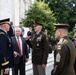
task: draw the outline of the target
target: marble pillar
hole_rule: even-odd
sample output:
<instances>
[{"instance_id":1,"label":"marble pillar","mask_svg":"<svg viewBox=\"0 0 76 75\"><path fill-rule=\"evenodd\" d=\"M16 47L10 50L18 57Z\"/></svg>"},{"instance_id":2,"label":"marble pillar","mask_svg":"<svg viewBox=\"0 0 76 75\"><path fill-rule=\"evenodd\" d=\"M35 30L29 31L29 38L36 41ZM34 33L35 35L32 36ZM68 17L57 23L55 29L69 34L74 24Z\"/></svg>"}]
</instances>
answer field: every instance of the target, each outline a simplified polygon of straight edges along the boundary
<instances>
[{"instance_id":1,"label":"marble pillar","mask_svg":"<svg viewBox=\"0 0 76 75\"><path fill-rule=\"evenodd\" d=\"M11 10L12 6L12 5L11 1L13 0L0 0L0 19L9 18L11 18L12 17L11 12L12 8Z\"/></svg>"},{"instance_id":2,"label":"marble pillar","mask_svg":"<svg viewBox=\"0 0 76 75\"><path fill-rule=\"evenodd\" d=\"M14 10L15 14L14 12L14 18L15 26L19 26L19 0L14 0L15 4L14 2Z\"/></svg>"},{"instance_id":3,"label":"marble pillar","mask_svg":"<svg viewBox=\"0 0 76 75\"><path fill-rule=\"evenodd\" d=\"M10 0L0 0L0 21L1 19L10 18L10 22L11 20L14 24L15 27L15 25L18 26L19 24L19 0L12 0L14 1Z\"/></svg>"},{"instance_id":4,"label":"marble pillar","mask_svg":"<svg viewBox=\"0 0 76 75\"><path fill-rule=\"evenodd\" d=\"M14 25L15 26L19 26L19 22L23 19L21 18L25 18L24 17L25 10L29 11L28 10L30 6L34 1L32 0L0 0L0 21L1 19L10 18L10 21L12 21ZM32 1L33 1L33 2L32 3Z\"/></svg>"}]
</instances>

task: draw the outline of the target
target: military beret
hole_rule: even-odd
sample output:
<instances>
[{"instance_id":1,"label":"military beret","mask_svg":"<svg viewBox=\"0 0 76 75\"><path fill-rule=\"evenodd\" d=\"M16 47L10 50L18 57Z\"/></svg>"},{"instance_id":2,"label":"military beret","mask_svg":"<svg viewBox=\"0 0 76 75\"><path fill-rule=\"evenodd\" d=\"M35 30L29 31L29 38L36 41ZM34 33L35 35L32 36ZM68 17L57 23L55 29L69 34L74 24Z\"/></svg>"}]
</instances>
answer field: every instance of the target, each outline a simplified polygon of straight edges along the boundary
<instances>
[{"instance_id":1,"label":"military beret","mask_svg":"<svg viewBox=\"0 0 76 75\"><path fill-rule=\"evenodd\" d=\"M39 22L35 21L34 24L34 26L43 26L43 24Z\"/></svg>"},{"instance_id":2,"label":"military beret","mask_svg":"<svg viewBox=\"0 0 76 75\"><path fill-rule=\"evenodd\" d=\"M54 30L61 29L68 29L69 27L69 25L67 24L54 24L55 27Z\"/></svg>"},{"instance_id":3,"label":"military beret","mask_svg":"<svg viewBox=\"0 0 76 75\"><path fill-rule=\"evenodd\" d=\"M8 18L0 20L0 25L5 24L10 24L10 18Z\"/></svg>"}]
</instances>

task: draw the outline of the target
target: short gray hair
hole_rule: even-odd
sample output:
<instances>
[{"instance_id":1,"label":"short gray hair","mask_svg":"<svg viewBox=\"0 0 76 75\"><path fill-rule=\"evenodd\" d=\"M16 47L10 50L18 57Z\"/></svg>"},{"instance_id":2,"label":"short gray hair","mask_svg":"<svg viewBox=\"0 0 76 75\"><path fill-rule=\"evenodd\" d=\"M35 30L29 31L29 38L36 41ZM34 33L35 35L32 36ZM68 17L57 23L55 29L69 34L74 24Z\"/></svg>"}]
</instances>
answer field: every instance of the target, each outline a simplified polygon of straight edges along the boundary
<instances>
[{"instance_id":1,"label":"short gray hair","mask_svg":"<svg viewBox=\"0 0 76 75\"><path fill-rule=\"evenodd\" d=\"M22 31L20 27L16 27L15 30L16 33L16 30L20 30L21 33Z\"/></svg>"}]
</instances>

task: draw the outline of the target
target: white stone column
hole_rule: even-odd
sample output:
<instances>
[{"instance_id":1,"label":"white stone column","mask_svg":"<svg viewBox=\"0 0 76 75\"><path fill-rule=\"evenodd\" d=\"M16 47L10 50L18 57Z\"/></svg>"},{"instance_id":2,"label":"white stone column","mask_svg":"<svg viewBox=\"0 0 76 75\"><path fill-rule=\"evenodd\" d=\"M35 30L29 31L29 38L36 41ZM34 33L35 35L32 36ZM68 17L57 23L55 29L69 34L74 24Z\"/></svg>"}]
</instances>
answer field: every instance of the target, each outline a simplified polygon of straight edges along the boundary
<instances>
[{"instance_id":1,"label":"white stone column","mask_svg":"<svg viewBox=\"0 0 76 75\"><path fill-rule=\"evenodd\" d=\"M21 19L24 18L25 8L25 3L26 5L25 0L19 0L20 3L19 8L19 13L20 11L19 18L20 18L19 21L23 20Z\"/></svg>"},{"instance_id":2,"label":"white stone column","mask_svg":"<svg viewBox=\"0 0 76 75\"><path fill-rule=\"evenodd\" d=\"M32 4L32 0L25 0L26 1L25 8L27 12L29 8Z\"/></svg>"},{"instance_id":3,"label":"white stone column","mask_svg":"<svg viewBox=\"0 0 76 75\"><path fill-rule=\"evenodd\" d=\"M32 4L34 4L34 0L32 0Z\"/></svg>"},{"instance_id":4,"label":"white stone column","mask_svg":"<svg viewBox=\"0 0 76 75\"><path fill-rule=\"evenodd\" d=\"M20 15L19 13L20 19L21 22L22 18L26 17L25 16L24 13L25 15L25 10L27 12L30 6L34 1L30 0L19 0L20 4L19 5L19 9Z\"/></svg>"},{"instance_id":5,"label":"white stone column","mask_svg":"<svg viewBox=\"0 0 76 75\"><path fill-rule=\"evenodd\" d=\"M11 18L11 5L12 7L11 2L13 0L0 0L0 20L3 19L7 18Z\"/></svg>"},{"instance_id":6,"label":"white stone column","mask_svg":"<svg viewBox=\"0 0 76 75\"><path fill-rule=\"evenodd\" d=\"M0 0L0 21L1 19L10 18L10 22L11 20L13 22L14 26L18 26L19 24L19 0L12 0L14 1L10 0Z\"/></svg>"},{"instance_id":7,"label":"white stone column","mask_svg":"<svg viewBox=\"0 0 76 75\"><path fill-rule=\"evenodd\" d=\"M14 0L15 4L14 2L14 8L15 14L14 12L15 17L14 15L15 26L19 26L19 0Z\"/></svg>"},{"instance_id":8,"label":"white stone column","mask_svg":"<svg viewBox=\"0 0 76 75\"><path fill-rule=\"evenodd\" d=\"M24 14L26 9L28 11L29 8L32 3L32 0L0 0L0 21L1 19L10 18L11 21L13 22L14 26L19 26L19 21L21 21L21 18L24 18Z\"/></svg>"}]
</instances>

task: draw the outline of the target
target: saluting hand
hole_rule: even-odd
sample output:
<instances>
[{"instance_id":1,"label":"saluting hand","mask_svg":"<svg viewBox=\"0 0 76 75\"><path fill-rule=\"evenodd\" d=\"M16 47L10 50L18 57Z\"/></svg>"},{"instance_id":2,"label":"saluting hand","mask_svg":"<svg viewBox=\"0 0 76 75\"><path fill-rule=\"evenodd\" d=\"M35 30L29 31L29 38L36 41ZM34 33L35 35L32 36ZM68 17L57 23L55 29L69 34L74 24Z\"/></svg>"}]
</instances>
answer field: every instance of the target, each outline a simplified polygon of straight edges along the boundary
<instances>
[{"instance_id":1,"label":"saluting hand","mask_svg":"<svg viewBox=\"0 0 76 75\"><path fill-rule=\"evenodd\" d=\"M4 74L8 74L10 70L9 68L6 68L4 72Z\"/></svg>"},{"instance_id":2,"label":"saluting hand","mask_svg":"<svg viewBox=\"0 0 76 75\"><path fill-rule=\"evenodd\" d=\"M27 40L29 40L30 36L28 36L24 38Z\"/></svg>"},{"instance_id":3,"label":"saluting hand","mask_svg":"<svg viewBox=\"0 0 76 75\"><path fill-rule=\"evenodd\" d=\"M28 62L28 58L27 59L26 57L25 62Z\"/></svg>"}]
</instances>

